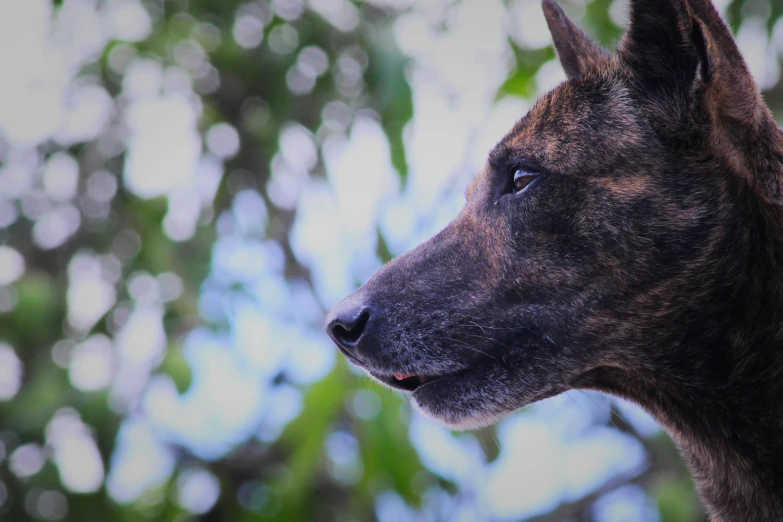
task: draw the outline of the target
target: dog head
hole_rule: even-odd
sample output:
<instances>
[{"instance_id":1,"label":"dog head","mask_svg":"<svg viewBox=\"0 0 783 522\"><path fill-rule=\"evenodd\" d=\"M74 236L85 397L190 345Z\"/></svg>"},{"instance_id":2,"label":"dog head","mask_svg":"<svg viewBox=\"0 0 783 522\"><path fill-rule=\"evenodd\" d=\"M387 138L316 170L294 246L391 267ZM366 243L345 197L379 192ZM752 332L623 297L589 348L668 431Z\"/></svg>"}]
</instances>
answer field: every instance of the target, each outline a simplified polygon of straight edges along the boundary
<instances>
[{"instance_id":1,"label":"dog head","mask_svg":"<svg viewBox=\"0 0 783 522\"><path fill-rule=\"evenodd\" d=\"M615 54L606 53L571 22L553 0L544 0L544 9L567 80L539 100L490 153L485 167L471 183L463 210L445 229L423 244L387 264L363 286L330 311L326 329L347 358L390 387L411 391L414 403L426 414L456 428L481 426L530 403L576 387L612 389L612 379L642 383L668 373L671 380L698 378L699 365L720 367L726 354L702 354L707 363L682 362L687 350L706 349L708 339L727 334L725 320L745 305L737 292L747 274L748 251L758 252L758 227L779 207L780 183L766 162L775 157L780 135L727 28L709 0L631 0L631 25Z\"/></svg>"}]
</instances>

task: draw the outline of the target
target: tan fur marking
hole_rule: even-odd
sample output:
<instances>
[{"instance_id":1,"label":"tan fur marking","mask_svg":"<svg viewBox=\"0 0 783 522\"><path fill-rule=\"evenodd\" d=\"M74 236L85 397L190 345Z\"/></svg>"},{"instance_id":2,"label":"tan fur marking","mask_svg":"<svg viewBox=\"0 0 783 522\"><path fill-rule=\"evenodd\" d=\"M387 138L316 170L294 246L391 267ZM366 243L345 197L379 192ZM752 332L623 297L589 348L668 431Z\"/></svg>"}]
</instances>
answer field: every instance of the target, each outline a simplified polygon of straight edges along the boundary
<instances>
[{"instance_id":1,"label":"tan fur marking","mask_svg":"<svg viewBox=\"0 0 783 522\"><path fill-rule=\"evenodd\" d=\"M628 200L643 196L649 192L652 188L648 178L643 176L626 176L621 179L615 179L601 178L591 179L590 181L600 186L609 191L615 196L624 200Z\"/></svg>"}]
</instances>

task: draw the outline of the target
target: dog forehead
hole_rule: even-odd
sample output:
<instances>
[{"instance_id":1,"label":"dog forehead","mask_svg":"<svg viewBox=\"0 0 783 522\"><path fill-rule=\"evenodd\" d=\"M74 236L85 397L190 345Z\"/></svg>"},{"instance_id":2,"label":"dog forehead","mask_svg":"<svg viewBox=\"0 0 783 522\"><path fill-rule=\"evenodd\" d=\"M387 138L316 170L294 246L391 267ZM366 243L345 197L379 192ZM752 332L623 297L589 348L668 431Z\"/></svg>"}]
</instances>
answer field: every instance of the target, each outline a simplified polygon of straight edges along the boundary
<instances>
[{"instance_id":1,"label":"dog forehead","mask_svg":"<svg viewBox=\"0 0 783 522\"><path fill-rule=\"evenodd\" d=\"M588 79L575 78L565 82L540 98L527 114L512 128L490 153L488 162L467 187L466 198L469 202L481 184L490 179L492 170L513 170L526 163L532 163L551 170L569 173L609 167L618 157L631 155L644 144L644 134L640 114L627 87L621 80L608 78Z\"/></svg>"},{"instance_id":2,"label":"dog forehead","mask_svg":"<svg viewBox=\"0 0 783 522\"><path fill-rule=\"evenodd\" d=\"M622 154L641 143L642 136L639 112L627 87L619 80L607 78L575 78L565 82L540 98L527 115L520 120L498 145L492 155L502 163L504 155L513 158L522 157L549 168L571 169L586 161L591 164L601 160L601 154L606 159Z\"/></svg>"}]
</instances>

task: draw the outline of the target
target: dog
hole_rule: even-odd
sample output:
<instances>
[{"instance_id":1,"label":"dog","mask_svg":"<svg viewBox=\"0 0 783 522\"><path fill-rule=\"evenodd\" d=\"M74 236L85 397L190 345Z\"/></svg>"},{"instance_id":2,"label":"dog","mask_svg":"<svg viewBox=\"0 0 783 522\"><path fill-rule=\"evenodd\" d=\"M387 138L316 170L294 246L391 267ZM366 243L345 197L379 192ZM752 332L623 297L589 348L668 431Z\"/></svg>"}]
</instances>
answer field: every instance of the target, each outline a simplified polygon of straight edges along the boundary
<instances>
[{"instance_id":1,"label":"dog","mask_svg":"<svg viewBox=\"0 0 783 522\"><path fill-rule=\"evenodd\" d=\"M613 55L605 51L569 20L554 0L544 0L543 9L567 80L540 99L491 151L485 166L468 187L464 209L446 228L425 243L390 262L328 314L325 329L346 357L386 386L411 392L413 404L425 414L455 429L479 428L533 402L574 389L597 390L636 402L653 415L676 440L713 522L783 521L783 137L762 97L726 24L709 0L630 0L630 26Z\"/></svg>"}]
</instances>

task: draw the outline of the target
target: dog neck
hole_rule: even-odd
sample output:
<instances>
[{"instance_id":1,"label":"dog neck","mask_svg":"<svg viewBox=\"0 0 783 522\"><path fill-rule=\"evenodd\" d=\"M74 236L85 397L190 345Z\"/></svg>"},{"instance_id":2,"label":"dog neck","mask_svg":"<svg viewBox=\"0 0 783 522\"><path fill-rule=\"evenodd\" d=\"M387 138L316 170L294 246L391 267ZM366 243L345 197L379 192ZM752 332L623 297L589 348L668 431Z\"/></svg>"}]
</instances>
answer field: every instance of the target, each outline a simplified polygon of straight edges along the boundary
<instances>
[{"instance_id":1,"label":"dog neck","mask_svg":"<svg viewBox=\"0 0 783 522\"><path fill-rule=\"evenodd\" d=\"M644 352L652 355L640 365L637 353L627 354L620 364L595 368L573 383L578 387L600 390L638 403L655 417L674 438L690 468L699 491L715 522L726 522L738 520L783 521L783 273L783 244L762 229L760 235L768 242L744 251L748 258L745 277L729 276L719 285L724 293L730 277L734 278L734 288L727 294L707 296L699 310L689 311L689 319L668 330L681 333L681 337L652 339ZM675 350L662 350L651 344L663 342L679 348Z\"/></svg>"},{"instance_id":2,"label":"dog neck","mask_svg":"<svg viewBox=\"0 0 783 522\"><path fill-rule=\"evenodd\" d=\"M721 388L705 391L705 387L677 382L673 379L641 375L613 367L597 368L584 377L581 387L599 390L636 402L646 409L666 428L678 445L692 473L700 495L711 513L713 522L726 522L738 520L783 521L783 398L778 387L769 382L776 372L771 367L751 369L749 364L748 373L756 371L756 378L729 379Z\"/></svg>"}]
</instances>

